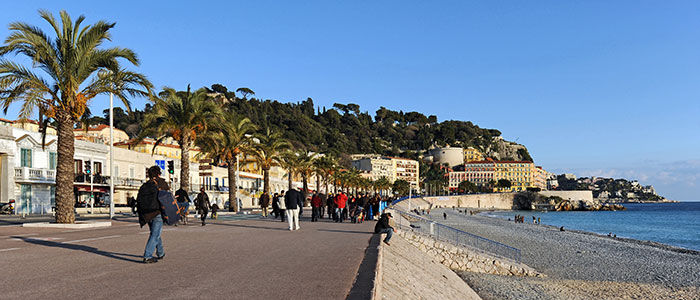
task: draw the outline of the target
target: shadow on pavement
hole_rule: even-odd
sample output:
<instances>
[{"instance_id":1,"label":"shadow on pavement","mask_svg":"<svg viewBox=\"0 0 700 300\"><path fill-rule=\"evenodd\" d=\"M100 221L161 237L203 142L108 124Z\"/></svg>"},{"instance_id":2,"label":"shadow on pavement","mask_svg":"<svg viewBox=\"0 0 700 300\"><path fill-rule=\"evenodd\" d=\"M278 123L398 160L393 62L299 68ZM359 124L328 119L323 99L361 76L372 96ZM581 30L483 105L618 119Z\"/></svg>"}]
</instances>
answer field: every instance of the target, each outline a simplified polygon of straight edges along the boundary
<instances>
[{"instance_id":1,"label":"shadow on pavement","mask_svg":"<svg viewBox=\"0 0 700 300\"><path fill-rule=\"evenodd\" d=\"M143 257L141 256L121 253L117 253L105 251L100 250L96 248L82 245L74 244L69 244L44 240L34 239L27 237L20 236L11 237L13 238L20 239L28 243L50 247L60 248L72 250L76 250L83 251L103 256L114 259L137 263L142 263L141 258ZM126 257L134 257L140 259L131 259Z\"/></svg>"},{"instance_id":2,"label":"shadow on pavement","mask_svg":"<svg viewBox=\"0 0 700 300\"><path fill-rule=\"evenodd\" d=\"M343 233L348 233L367 234L375 234L372 232L364 231L360 231L342 230L324 229L318 229L318 231L334 232Z\"/></svg>"},{"instance_id":3,"label":"shadow on pavement","mask_svg":"<svg viewBox=\"0 0 700 300\"><path fill-rule=\"evenodd\" d=\"M208 223L208 225L212 225L227 226L237 227L250 228L257 229L274 230L287 231L287 229L271 227L260 226L244 225L240 224L220 223Z\"/></svg>"}]
</instances>

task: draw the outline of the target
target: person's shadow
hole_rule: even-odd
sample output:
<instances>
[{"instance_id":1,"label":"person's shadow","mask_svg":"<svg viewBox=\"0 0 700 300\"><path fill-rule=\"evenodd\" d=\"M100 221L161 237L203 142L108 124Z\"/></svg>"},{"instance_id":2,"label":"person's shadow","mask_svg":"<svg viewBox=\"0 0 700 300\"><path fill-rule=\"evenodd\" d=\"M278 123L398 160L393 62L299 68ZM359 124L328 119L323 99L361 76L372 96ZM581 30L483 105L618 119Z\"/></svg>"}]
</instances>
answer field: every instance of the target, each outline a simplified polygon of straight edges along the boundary
<instances>
[{"instance_id":1,"label":"person's shadow","mask_svg":"<svg viewBox=\"0 0 700 300\"><path fill-rule=\"evenodd\" d=\"M75 244L57 242L38 239L27 237L19 236L15 236L10 238L20 239L25 242L37 245L67 249L83 251L103 256L114 259L137 263L143 262L139 259L132 259L127 257L143 258L140 256L129 254L111 252L100 250L94 247L87 246Z\"/></svg>"}]
</instances>

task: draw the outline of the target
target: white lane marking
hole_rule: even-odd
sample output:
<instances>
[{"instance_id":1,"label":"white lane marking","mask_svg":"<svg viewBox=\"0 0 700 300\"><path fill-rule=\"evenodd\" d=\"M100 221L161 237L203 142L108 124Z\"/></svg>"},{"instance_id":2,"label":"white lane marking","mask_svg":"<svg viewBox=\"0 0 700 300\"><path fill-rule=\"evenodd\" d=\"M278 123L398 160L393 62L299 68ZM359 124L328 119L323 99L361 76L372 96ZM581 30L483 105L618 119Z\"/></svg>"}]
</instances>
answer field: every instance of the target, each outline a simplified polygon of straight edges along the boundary
<instances>
[{"instance_id":1,"label":"white lane marking","mask_svg":"<svg viewBox=\"0 0 700 300\"><path fill-rule=\"evenodd\" d=\"M68 244L81 242L88 241L92 241L105 239L114 238L120 237L122 235L111 235L113 236L108 236L93 238L76 240L70 241L62 242L62 244Z\"/></svg>"},{"instance_id":2,"label":"white lane marking","mask_svg":"<svg viewBox=\"0 0 700 300\"><path fill-rule=\"evenodd\" d=\"M7 238L22 237L33 236L40 235L37 233L32 233L28 234L20 234L14 235L0 236L0 238Z\"/></svg>"},{"instance_id":3,"label":"white lane marking","mask_svg":"<svg viewBox=\"0 0 700 300\"><path fill-rule=\"evenodd\" d=\"M9 248L7 249L0 249L0 252L11 251L15 250L19 250L21 248Z\"/></svg>"}]
</instances>

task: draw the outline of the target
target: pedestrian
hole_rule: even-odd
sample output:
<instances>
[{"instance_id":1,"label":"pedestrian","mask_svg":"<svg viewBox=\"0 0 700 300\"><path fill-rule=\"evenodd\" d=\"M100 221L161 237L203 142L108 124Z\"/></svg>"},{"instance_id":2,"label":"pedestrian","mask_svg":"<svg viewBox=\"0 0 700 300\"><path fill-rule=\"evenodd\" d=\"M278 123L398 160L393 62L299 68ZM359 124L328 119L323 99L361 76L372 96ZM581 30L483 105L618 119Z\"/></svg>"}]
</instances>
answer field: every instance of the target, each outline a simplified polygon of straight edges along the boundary
<instances>
[{"instance_id":1,"label":"pedestrian","mask_svg":"<svg viewBox=\"0 0 700 300\"><path fill-rule=\"evenodd\" d=\"M132 214L132 216L136 216L137 201L136 200L133 196L129 196L128 198L127 196L127 205L131 208Z\"/></svg>"},{"instance_id":2,"label":"pedestrian","mask_svg":"<svg viewBox=\"0 0 700 300\"><path fill-rule=\"evenodd\" d=\"M279 211L281 218L281 222L285 222L286 210L286 204L285 199L286 195L285 191L281 191L280 196L278 199L278 203L279 207L278 211Z\"/></svg>"},{"instance_id":3,"label":"pedestrian","mask_svg":"<svg viewBox=\"0 0 700 300\"><path fill-rule=\"evenodd\" d=\"M331 194L327 195L326 204L328 218L335 220L334 211L334 205L335 195Z\"/></svg>"},{"instance_id":4,"label":"pedestrian","mask_svg":"<svg viewBox=\"0 0 700 300\"><path fill-rule=\"evenodd\" d=\"M190 199L187 192L182 187L176 191L175 196L176 199L178 203L179 207L181 207L181 221L180 221L183 225L187 225L188 223L188 211Z\"/></svg>"},{"instance_id":5,"label":"pedestrian","mask_svg":"<svg viewBox=\"0 0 700 300\"><path fill-rule=\"evenodd\" d=\"M536 222L536 218L537 217L533 216L532 217L533 224L538 224Z\"/></svg>"},{"instance_id":6,"label":"pedestrian","mask_svg":"<svg viewBox=\"0 0 700 300\"><path fill-rule=\"evenodd\" d=\"M317 222L322 210L322 206L323 202L318 192L312 196L311 204L312 206L312 222Z\"/></svg>"},{"instance_id":7,"label":"pedestrian","mask_svg":"<svg viewBox=\"0 0 700 300\"><path fill-rule=\"evenodd\" d=\"M197 196L196 201L195 199L195 204L198 210L200 211L201 217L202 226L203 226L207 225L205 221L209 210L210 204L209 198L205 191L204 187L200 187L200 192Z\"/></svg>"},{"instance_id":8,"label":"pedestrian","mask_svg":"<svg viewBox=\"0 0 700 300\"><path fill-rule=\"evenodd\" d=\"M326 211L325 207L327 203L327 195L324 193L319 193L319 195L321 202L321 206L319 210L319 216L322 220L324 217L324 212Z\"/></svg>"},{"instance_id":9,"label":"pedestrian","mask_svg":"<svg viewBox=\"0 0 700 300\"><path fill-rule=\"evenodd\" d=\"M303 203L302 193L294 189L290 189L285 195L284 201L286 206L286 210L289 226L289 230L291 231L300 229L299 222L299 208Z\"/></svg>"},{"instance_id":10,"label":"pedestrian","mask_svg":"<svg viewBox=\"0 0 700 300\"><path fill-rule=\"evenodd\" d=\"M163 259L165 255L161 235L163 221L160 209L160 203L158 200L159 187L157 181L161 173L160 167L156 166L152 166L147 171L149 180L144 183L139 189L137 196L139 223L141 227L148 223L150 233L145 248L143 258L143 263L156 263L159 259ZM157 256L153 257L154 251Z\"/></svg>"},{"instance_id":11,"label":"pedestrian","mask_svg":"<svg viewBox=\"0 0 700 300\"><path fill-rule=\"evenodd\" d=\"M268 207L270 203L270 197L267 191L264 191L260 198L260 203L262 211L262 213L261 211L262 217L268 217Z\"/></svg>"},{"instance_id":12,"label":"pedestrian","mask_svg":"<svg viewBox=\"0 0 700 300\"><path fill-rule=\"evenodd\" d=\"M443 216L445 220L447 219L447 215L446 212L443 212Z\"/></svg>"},{"instance_id":13,"label":"pedestrian","mask_svg":"<svg viewBox=\"0 0 700 300\"><path fill-rule=\"evenodd\" d=\"M277 218L279 217L279 195L280 194L276 193L273 195L272 202L272 213L276 219Z\"/></svg>"},{"instance_id":14,"label":"pedestrian","mask_svg":"<svg viewBox=\"0 0 700 300\"><path fill-rule=\"evenodd\" d=\"M389 242L392 236L392 234L396 232L396 231L397 230L390 226L389 221L392 217L391 213L386 213L382 214L377 223L374 230L375 234L380 234L385 233L387 234L383 242L389 246L391 246Z\"/></svg>"},{"instance_id":15,"label":"pedestrian","mask_svg":"<svg viewBox=\"0 0 700 300\"><path fill-rule=\"evenodd\" d=\"M343 222L343 210L345 210L347 202L347 197L343 192L341 189L336 197L335 201L337 220L336 218L336 222Z\"/></svg>"},{"instance_id":16,"label":"pedestrian","mask_svg":"<svg viewBox=\"0 0 700 300\"><path fill-rule=\"evenodd\" d=\"M539 216L537 219L537 224L541 224L541 220Z\"/></svg>"},{"instance_id":17,"label":"pedestrian","mask_svg":"<svg viewBox=\"0 0 700 300\"><path fill-rule=\"evenodd\" d=\"M218 212L219 208L218 203L218 199L219 198L215 199L211 206L212 211L211 218L212 219L217 219L218 217Z\"/></svg>"}]
</instances>

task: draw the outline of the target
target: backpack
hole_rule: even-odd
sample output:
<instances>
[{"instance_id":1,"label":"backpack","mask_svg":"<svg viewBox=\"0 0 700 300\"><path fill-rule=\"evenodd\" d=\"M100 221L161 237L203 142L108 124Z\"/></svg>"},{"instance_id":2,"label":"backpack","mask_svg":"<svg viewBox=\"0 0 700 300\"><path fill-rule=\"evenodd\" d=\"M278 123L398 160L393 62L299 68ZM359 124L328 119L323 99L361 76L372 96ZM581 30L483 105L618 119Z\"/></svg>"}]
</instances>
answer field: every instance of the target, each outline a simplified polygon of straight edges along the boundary
<instances>
[{"instance_id":1,"label":"backpack","mask_svg":"<svg viewBox=\"0 0 700 300\"><path fill-rule=\"evenodd\" d=\"M170 192L162 190L158 192L158 200L160 204L160 208L163 219L166 224L170 225L174 225L178 223L180 219L180 214L184 211L184 207L181 207Z\"/></svg>"}]
</instances>

